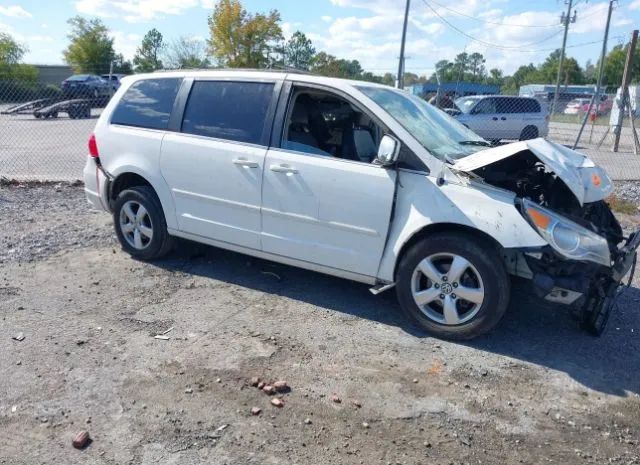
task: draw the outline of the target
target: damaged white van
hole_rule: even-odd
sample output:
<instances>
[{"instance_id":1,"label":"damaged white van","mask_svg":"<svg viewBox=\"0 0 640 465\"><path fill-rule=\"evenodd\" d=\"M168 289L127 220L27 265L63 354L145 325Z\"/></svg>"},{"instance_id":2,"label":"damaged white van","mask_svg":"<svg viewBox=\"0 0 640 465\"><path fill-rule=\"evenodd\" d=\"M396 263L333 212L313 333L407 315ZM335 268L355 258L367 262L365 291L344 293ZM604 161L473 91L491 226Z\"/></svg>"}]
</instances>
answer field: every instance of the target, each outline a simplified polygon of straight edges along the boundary
<instances>
[{"instance_id":1,"label":"damaged white van","mask_svg":"<svg viewBox=\"0 0 640 465\"><path fill-rule=\"evenodd\" d=\"M531 279L532 287L548 300L573 306L582 316L587 328L597 334L603 331L620 283L633 266L640 239L638 232L626 237L604 200L613 189L608 175L583 155L541 138L495 148L447 115L418 98L399 90L374 84L298 74L245 71L196 71L160 73L127 77L102 114L89 143L89 157L83 174L89 203L113 214L115 230L124 250L136 258L148 260L161 257L170 250L174 236L370 284L374 294L395 286L400 304L424 329L441 338L469 339L491 330L503 316L510 300L510 275Z\"/></svg>"}]
</instances>

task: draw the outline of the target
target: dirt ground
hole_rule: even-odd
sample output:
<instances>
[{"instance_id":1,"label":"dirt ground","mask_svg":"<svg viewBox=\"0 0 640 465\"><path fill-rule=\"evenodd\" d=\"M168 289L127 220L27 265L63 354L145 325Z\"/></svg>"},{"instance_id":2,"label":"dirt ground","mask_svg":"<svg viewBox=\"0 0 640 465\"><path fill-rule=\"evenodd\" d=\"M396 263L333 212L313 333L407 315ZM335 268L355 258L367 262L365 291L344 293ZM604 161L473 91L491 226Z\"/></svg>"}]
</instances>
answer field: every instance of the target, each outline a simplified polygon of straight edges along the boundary
<instances>
[{"instance_id":1,"label":"dirt ground","mask_svg":"<svg viewBox=\"0 0 640 465\"><path fill-rule=\"evenodd\" d=\"M81 187L51 186L34 188L0 187L0 463L7 464L315 464L618 464L640 464L640 280L622 296L608 332L598 340L582 332L566 311L530 297L524 284L518 282L511 307L496 332L466 344L438 341L416 330L399 310L392 292L374 298L363 285L184 242L168 259L153 263L136 262L121 252L113 237L109 216L88 211ZM291 388L280 408L270 404L271 397L249 384L252 377L287 381ZM88 430L93 441L85 450L74 450L70 441L79 430ZM252 406L262 409L258 416L251 415ZM12 339L23 332L23 341ZM153 337L166 332L164 340Z\"/></svg>"}]
</instances>

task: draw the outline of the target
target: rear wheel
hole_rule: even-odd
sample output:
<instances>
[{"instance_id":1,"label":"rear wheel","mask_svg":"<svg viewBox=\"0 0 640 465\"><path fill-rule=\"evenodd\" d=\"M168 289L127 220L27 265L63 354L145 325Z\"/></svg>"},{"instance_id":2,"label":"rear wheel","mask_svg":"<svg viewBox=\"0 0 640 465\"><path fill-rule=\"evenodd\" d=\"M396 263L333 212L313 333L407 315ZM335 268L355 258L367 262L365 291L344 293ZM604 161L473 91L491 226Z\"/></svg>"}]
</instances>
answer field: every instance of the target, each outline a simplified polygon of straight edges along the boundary
<instances>
[{"instance_id":1,"label":"rear wheel","mask_svg":"<svg viewBox=\"0 0 640 465\"><path fill-rule=\"evenodd\" d=\"M134 257L144 260L150 260L160 258L168 253L172 247L172 237L168 234L165 217L160 202L152 188L145 186L137 186L123 191L119 194L114 207L114 223L117 236L124 250Z\"/></svg>"},{"instance_id":2,"label":"rear wheel","mask_svg":"<svg viewBox=\"0 0 640 465\"><path fill-rule=\"evenodd\" d=\"M520 137L521 141L534 139L538 137L539 136L539 132L537 127L535 126L526 126L522 131Z\"/></svg>"},{"instance_id":3,"label":"rear wheel","mask_svg":"<svg viewBox=\"0 0 640 465\"><path fill-rule=\"evenodd\" d=\"M510 297L510 281L501 257L492 245L468 234L451 232L435 234L412 246L401 259L397 274L397 292L399 301L403 309L426 330L437 337L459 340L474 338L493 329L505 313Z\"/></svg>"}]
</instances>

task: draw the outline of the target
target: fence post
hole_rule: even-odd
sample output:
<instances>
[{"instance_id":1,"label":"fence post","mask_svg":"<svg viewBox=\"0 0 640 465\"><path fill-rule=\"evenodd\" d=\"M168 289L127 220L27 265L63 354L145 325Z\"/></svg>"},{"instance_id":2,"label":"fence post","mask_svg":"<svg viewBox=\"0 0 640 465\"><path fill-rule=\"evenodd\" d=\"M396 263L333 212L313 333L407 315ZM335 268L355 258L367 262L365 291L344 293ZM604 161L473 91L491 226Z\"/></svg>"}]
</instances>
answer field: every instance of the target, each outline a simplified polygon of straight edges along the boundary
<instances>
[{"instance_id":1,"label":"fence post","mask_svg":"<svg viewBox=\"0 0 640 465\"><path fill-rule=\"evenodd\" d=\"M638 34L638 30L634 30L632 34L631 41L627 53L623 75L621 92L622 106L618 114L618 119L616 128L614 131L614 139L613 152L618 152L619 144L626 105L631 103L629 102L628 87L631 79L631 75Z\"/></svg>"}]
</instances>

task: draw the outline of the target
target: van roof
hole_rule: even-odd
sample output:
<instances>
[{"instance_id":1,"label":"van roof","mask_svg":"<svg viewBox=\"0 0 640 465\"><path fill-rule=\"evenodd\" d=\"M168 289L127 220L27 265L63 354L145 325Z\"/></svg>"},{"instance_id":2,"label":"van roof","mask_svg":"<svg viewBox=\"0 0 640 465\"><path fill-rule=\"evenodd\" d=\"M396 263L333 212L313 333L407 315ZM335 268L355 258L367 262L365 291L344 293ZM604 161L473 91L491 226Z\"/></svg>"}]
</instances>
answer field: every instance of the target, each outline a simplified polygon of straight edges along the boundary
<instances>
[{"instance_id":1,"label":"van roof","mask_svg":"<svg viewBox=\"0 0 640 465\"><path fill-rule=\"evenodd\" d=\"M128 76L124 78L137 80L164 77L184 77L205 78L210 77L233 78L239 78L244 77L256 79L262 79L295 80L300 82L333 84L338 86L342 85L380 87L389 88L389 86L371 82L321 76L297 70L241 69L195 69L191 70L162 70L151 73Z\"/></svg>"}]
</instances>

